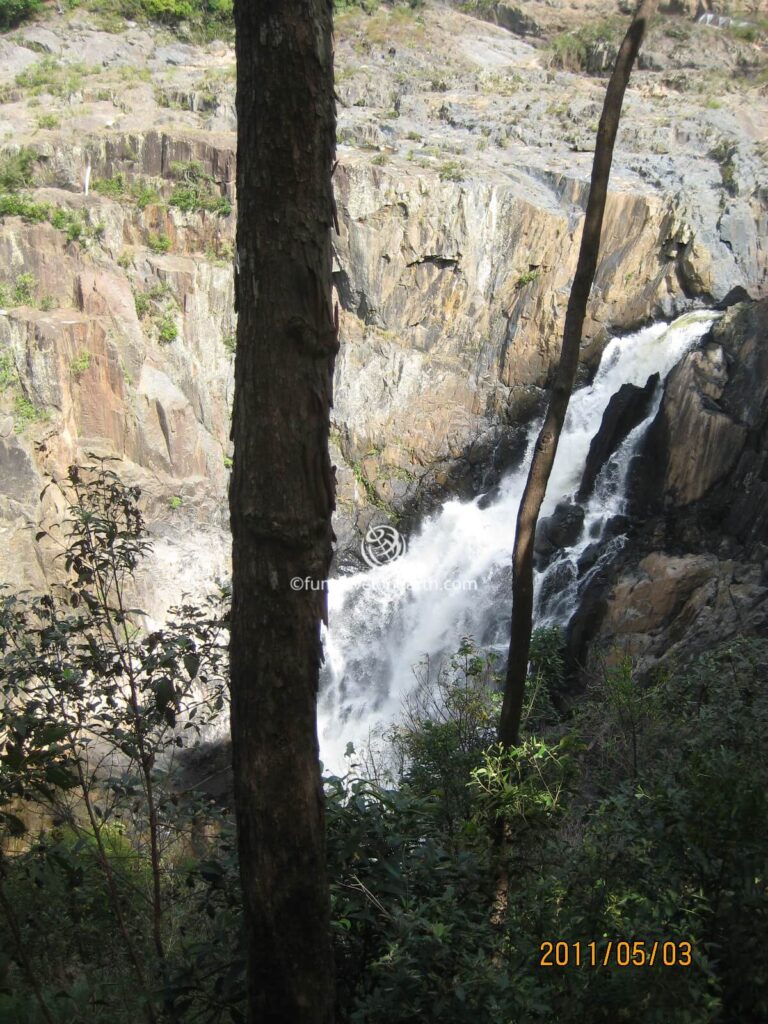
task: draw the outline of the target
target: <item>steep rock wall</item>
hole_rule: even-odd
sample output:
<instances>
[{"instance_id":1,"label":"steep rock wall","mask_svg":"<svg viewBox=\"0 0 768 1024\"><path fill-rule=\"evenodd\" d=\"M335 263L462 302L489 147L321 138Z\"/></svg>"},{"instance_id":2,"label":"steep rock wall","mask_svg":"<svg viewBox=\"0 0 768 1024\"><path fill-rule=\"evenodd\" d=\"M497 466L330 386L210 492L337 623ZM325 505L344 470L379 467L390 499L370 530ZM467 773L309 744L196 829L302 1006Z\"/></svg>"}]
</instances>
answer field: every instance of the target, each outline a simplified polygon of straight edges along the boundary
<instances>
[{"instance_id":1,"label":"steep rock wall","mask_svg":"<svg viewBox=\"0 0 768 1024\"><path fill-rule=\"evenodd\" d=\"M662 403L633 468L630 514L633 524L626 547L613 563L585 587L582 603L570 627L570 650L574 671L607 653L612 657L629 654L645 673L740 633L762 633L768 622L768 300L734 306L715 325L699 346L680 362L668 379Z\"/></svg>"},{"instance_id":2,"label":"steep rock wall","mask_svg":"<svg viewBox=\"0 0 768 1024\"><path fill-rule=\"evenodd\" d=\"M142 486L157 547L151 606L159 612L183 590L226 568L228 429L232 384L232 273L234 215L169 206L181 175L203 175L222 199L234 200L233 54L221 43L195 48L132 24L121 35L98 32L76 11L3 39L5 87L2 123L14 143L32 146L38 157L31 199L78 219L87 229L79 241L65 229L6 216L0 225L0 282L11 292L25 274L35 283L31 295L16 295L0 316L2 485L0 511L6 577L13 583L38 583L47 566L26 528L59 515L60 498L36 499L44 477L92 454L119 458L121 473ZM339 162L335 177L340 224L335 275L342 324L332 448L338 466L340 547L351 551L369 520L389 516L412 523L446 496L487 490L520 455L521 425L539 409L558 348L586 197L590 142L602 92L597 82L548 69L546 56L510 33L431 5L419 17L382 9L373 18L352 14L338 20ZM586 380L611 330L624 330L742 288L758 294L766 287L765 196L759 187L761 111L757 107L746 121L735 100L716 110L677 95L659 74L643 71L630 94L607 211L605 240L585 335L581 375ZM76 72L65 96L60 76L86 53L97 64ZM725 132L737 142L721 158L700 158ZM40 67L40 50L49 55L40 87L24 85L23 71ZM659 110L679 113L674 130ZM93 189L120 178L125 188ZM89 165L92 188L83 195Z\"/></svg>"}]
</instances>

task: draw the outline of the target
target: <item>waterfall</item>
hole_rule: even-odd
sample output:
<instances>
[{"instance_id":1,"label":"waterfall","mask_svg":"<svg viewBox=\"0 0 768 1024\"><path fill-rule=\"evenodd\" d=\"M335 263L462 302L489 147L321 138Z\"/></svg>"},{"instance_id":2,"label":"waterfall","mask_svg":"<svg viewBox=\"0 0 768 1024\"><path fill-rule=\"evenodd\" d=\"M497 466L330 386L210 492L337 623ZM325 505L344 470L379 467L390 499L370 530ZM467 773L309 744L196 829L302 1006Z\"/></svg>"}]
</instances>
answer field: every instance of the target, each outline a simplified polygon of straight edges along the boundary
<instances>
[{"instance_id":1,"label":"waterfall","mask_svg":"<svg viewBox=\"0 0 768 1024\"><path fill-rule=\"evenodd\" d=\"M365 572L332 580L329 585L329 625L324 638L326 659L318 713L321 758L330 769L341 770L346 743L365 744L371 731L395 718L408 691L417 684L412 668L426 656L438 658L454 651L463 636L470 635L480 646L507 650L511 595L511 561L514 527L532 450L541 423L533 423L529 431L527 452L522 465L503 480L493 500L450 501L420 528L401 557ZM572 396L541 515L548 516L559 502L573 495L579 486L589 448L611 398L625 382L642 386L656 372L662 381L687 350L707 332L716 314L700 311L684 315L670 324L658 323L629 336L613 339L606 347L593 382ZM647 419L632 431L602 470L590 499L584 503L585 519L581 536L555 565L537 575L538 622L566 622L576 607L576 562L589 543L599 543L607 520L623 511L629 463L661 400L661 384Z\"/></svg>"},{"instance_id":2,"label":"waterfall","mask_svg":"<svg viewBox=\"0 0 768 1024\"><path fill-rule=\"evenodd\" d=\"M696 21L700 24L720 29L727 28L751 28L755 27L753 22L738 20L728 16L705 12L700 15Z\"/></svg>"}]
</instances>

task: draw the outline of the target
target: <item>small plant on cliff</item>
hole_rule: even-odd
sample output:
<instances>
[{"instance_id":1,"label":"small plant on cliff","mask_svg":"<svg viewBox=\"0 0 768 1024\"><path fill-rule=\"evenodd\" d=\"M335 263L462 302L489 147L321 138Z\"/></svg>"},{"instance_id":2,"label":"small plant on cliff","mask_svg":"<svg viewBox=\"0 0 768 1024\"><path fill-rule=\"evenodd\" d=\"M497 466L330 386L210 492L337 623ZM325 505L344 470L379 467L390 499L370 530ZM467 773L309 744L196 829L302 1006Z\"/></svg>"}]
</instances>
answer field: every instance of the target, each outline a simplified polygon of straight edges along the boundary
<instances>
[{"instance_id":1,"label":"small plant on cliff","mask_svg":"<svg viewBox=\"0 0 768 1024\"><path fill-rule=\"evenodd\" d=\"M0 218L8 216L17 216L29 223L39 223L50 219L52 210L49 204L37 203L27 197L13 193L7 194L0 193Z\"/></svg>"},{"instance_id":2,"label":"small plant on cliff","mask_svg":"<svg viewBox=\"0 0 768 1024\"><path fill-rule=\"evenodd\" d=\"M21 434L33 423L46 421L48 417L47 411L38 407L25 394L21 393L16 395L13 406L14 429L17 434Z\"/></svg>"},{"instance_id":3,"label":"small plant on cliff","mask_svg":"<svg viewBox=\"0 0 768 1024\"><path fill-rule=\"evenodd\" d=\"M54 114L45 114L37 117L37 127L46 130L51 130L59 128L61 124L60 118Z\"/></svg>"},{"instance_id":4,"label":"small plant on cliff","mask_svg":"<svg viewBox=\"0 0 768 1024\"><path fill-rule=\"evenodd\" d=\"M218 266L225 266L231 264L234 257L234 247L231 242L222 240L217 238L212 245L208 246L205 253L205 259Z\"/></svg>"},{"instance_id":5,"label":"small plant on cliff","mask_svg":"<svg viewBox=\"0 0 768 1024\"><path fill-rule=\"evenodd\" d=\"M166 345L171 343L177 339L178 335L178 329L175 316L172 312L168 311L162 315L157 324L158 332L158 339L160 343Z\"/></svg>"},{"instance_id":6,"label":"small plant on cliff","mask_svg":"<svg viewBox=\"0 0 768 1024\"><path fill-rule=\"evenodd\" d=\"M185 212L212 212L228 217L232 210L231 202L218 191L213 178L204 172L202 166L196 162L173 163L170 168L172 176L177 179L169 199L169 204Z\"/></svg>"},{"instance_id":7,"label":"small plant on cliff","mask_svg":"<svg viewBox=\"0 0 768 1024\"><path fill-rule=\"evenodd\" d=\"M0 155L0 192L13 192L30 187L33 183L35 166L37 159L37 154L29 148L23 147L17 151Z\"/></svg>"},{"instance_id":8,"label":"small plant on cliff","mask_svg":"<svg viewBox=\"0 0 768 1024\"><path fill-rule=\"evenodd\" d=\"M0 393L3 393L11 387L18 383L18 374L12 354L10 350L5 350L0 353ZM0 299L0 307L4 303Z\"/></svg>"},{"instance_id":9,"label":"small plant on cliff","mask_svg":"<svg viewBox=\"0 0 768 1024\"><path fill-rule=\"evenodd\" d=\"M33 274L29 273L22 273L16 280L13 285L12 296L13 304L18 306L27 305L32 305L34 302L34 295L37 288L37 281Z\"/></svg>"},{"instance_id":10,"label":"small plant on cliff","mask_svg":"<svg viewBox=\"0 0 768 1024\"><path fill-rule=\"evenodd\" d=\"M120 199L126 195L126 183L124 174L120 173L110 178L101 178L97 177L92 180L91 185L92 190L102 195L116 199Z\"/></svg>"},{"instance_id":11,"label":"small plant on cliff","mask_svg":"<svg viewBox=\"0 0 768 1024\"><path fill-rule=\"evenodd\" d=\"M164 254L169 252L171 248L171 240L167 235L150 233L147 240L147 246L154 254Z\"/></svg>"},{"instance_id":12,"label":"small plant on cliff","mask_svg":"<svg viewBox=\"0 0 768 1024\"><path fill-rule=\"evenodd\" d=\"M538 269L530 269L524 272L520 275L515 283L515 288L519 290L523 288L537 279L539 275Z\"/></svg>"},{"instance_id":13,"label":"small plant on cliff","mask_svg":"<svg viewBox=\"0 0 768 1024\"><path fill-rule=\"evenodd\" d=\"M69 367L71 375L79 382L82 377L90 368L92 364L92 354L85 349L72 359Z\"/></svg>"},{"instance_id":14,"label":"small plant on cliff","mask_svg":"<svg viewBox=\"0 0 768 1024\"><path fill-rule=\"evenodd\" d=\"M711 151L710 155L719 165L722 184L726 193L732 196L738 195L738 184L736 176L736 169L734 160L737 150L735 145L722 138Z\"/></svg>"},{"instance_id":15,"label":"small plant on cliff","mask_svg":"<svg viewBox=\"0 0 768 1024\"><path fill-rule=\"evenodd\" d=\"M439 171L439 176L442 181L459 182L463 181L465 176L465 169L462 164L456 161L447 161L440 166Z\"/></svg>"},{"instance_id":16,"label":"small plant on cliff","mask_svg":"<svg viewBox=\"0 0 768 1024\"><path fill-rule=\"evenodd\" d=\"M622 31L619 23L610 19L606 19L579 27L576 31L563 33L554 37L549 44L550 54L550 64L554 67L572 71L582 70L586 68L590 51L596 44L615 44L617 50Z\"/></svg>"}]
</instances>

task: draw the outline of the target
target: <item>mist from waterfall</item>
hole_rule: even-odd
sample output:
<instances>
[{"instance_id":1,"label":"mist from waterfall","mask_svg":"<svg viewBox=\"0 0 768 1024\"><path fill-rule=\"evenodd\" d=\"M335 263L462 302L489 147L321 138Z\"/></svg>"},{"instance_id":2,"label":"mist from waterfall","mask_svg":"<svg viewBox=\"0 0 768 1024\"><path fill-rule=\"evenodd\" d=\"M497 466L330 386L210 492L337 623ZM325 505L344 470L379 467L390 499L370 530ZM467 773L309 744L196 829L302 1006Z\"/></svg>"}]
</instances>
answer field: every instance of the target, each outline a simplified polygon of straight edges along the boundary
<instances>
[{"instance_id":1,"label":"mist from waterfall","mask_svg":"<svg viewBox=\"0 0 768 1024\"><path fill-rule=\"evenodd\" d=\"M470 636L482 647L507 651L511 598L511 561L516 515L540 422L530 426L526 454L519 468L504 479L491 499L482 495L469 502L449 501L410 538L406 554L386 565L329 582L329 625L325 637L326 662L318 712L321 757L328 768L341 770L348 741L359 748L372 732L396 718L405 695L417 685L413 669L426 655L437 659L454 651L463 636ZM597 432L610 399L625 382L643 387L651 375L658 372L662 382L681 357L705 334L717 314L703 310L682 316L671 324L658 323L633 334L612 340L606 347L593 382L573 394L541 515L549 515L557 503L573 496L580 483L591 441ZM607 521L624 511L629 462L659 406L661 384L647 419L631 433L602 470L591 498L584 504L586 521L580 538L558 563L560 576L548 597L546 581L554 566L537 575L538 622L567 622L577 602L576 560L589 543L599 542Z\"/></svg>"}]
</instances>

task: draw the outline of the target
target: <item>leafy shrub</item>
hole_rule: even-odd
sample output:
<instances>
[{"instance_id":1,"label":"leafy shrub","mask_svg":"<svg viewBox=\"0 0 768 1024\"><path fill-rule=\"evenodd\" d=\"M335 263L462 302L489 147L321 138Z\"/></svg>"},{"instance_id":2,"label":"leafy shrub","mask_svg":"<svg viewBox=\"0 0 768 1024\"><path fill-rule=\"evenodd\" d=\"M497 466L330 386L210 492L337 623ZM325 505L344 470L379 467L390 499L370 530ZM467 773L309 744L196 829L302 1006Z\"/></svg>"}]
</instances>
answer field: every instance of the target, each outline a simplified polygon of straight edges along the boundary
<instances>
[{"instance_id":1,"label":"leafy shrub","mask_svg":"<svg viewBox=\"0 0 768 1024\"><path fill-rule=\"evenodd\" d=\"M16 280L13 287L13 301L15 305L30 305L34 300L34 293L37 287L37 282L34 276L30 273L22 273Z\"/></svg>"},{"instance_id":2,"label":"leafy shrub","mask_svg":"<svg viewBox=\"0 0 768 1024\"><path fill-rule=\"evenodd\" d=\"M202 38L212 38L231 34L233 23L233 0L117 0L117 9L124 18L151 20L175 28L184 26L192 30L193 34ZM105 15L115 17L115 0L95 0L97 8L103 10Z\"/></svg>"},{"instance_id":3,"label":"leafy shrub","mask_svg":"<svg viewBox=\"0 0 768 1024\"><path fill-rule=\"evenodd\" d=\"M462 164L456 161L447 161L440 166L439 171L439 176L442 181L459 182L463 181L465 177L465 169Z\"/></svg>"},{"instance_id":4,"label":"leafy shrub","mask_svg":"<svg viewBox=\"0 0 768 1024\"><path fill-rule=\"evenodd\" d=\"M170 1002L180 1001L196 1020L202 1005L216 1007L220 994L202 969L195 995L159 991L195 959L188 946L200 948L211 933L216 901L205 893L213 867L189 853L193 848L217 856L220 846L214 835L225 823L214 807L205 810L212 838L194 834L204 808L196 795L172 791L170 754L223 706L223 622L215 600L200 609L189 605L174 611L166 629L149 633L139 627L141 611L128 609L126 585L148 549L137 488L126 488L104 463L87 469L72 468L60 487L69 504L63 551L64 583L39 596L0 594L0 918L0 962L11 975L15 1020L53 1020L35 1010L55 1004L61 1021L89 1020L97 1024L131 1024L141 1017L166 1021ZM183 920L192 897L196 904L191 943ZM237 934L216 936L221 951L229 951ZM8 1002L0 991L0 1013L10 1012ZM229 914L225 925L237 929L237 914ZM9 841L15 844L14 857L5 856ZM60 543L55 528L48 542Z\"/></svg>"},{"instance_id":5,"label":"leafy shrub","mask_svg":"<svg viewBox=\"0 0 768 1024\"><path fill-rule=\"evenodd\" d=\"M624 29L620 22L608 19L601 21L588 23L571 32L562 33L554 37L549 44L551 66L573 71L584 70L587 66L589 53L592 48L599 44L611 43L617 46Z\"/></svg>"},{"instance_id":6,"label":"leafy shrub","mask_svg":"<svg viewBox=\"0 0 768 1024\"><path fill-rule=\"evenodd\" d=\"M734 196L738 194L738 182L736 176L735 158L737 151L736 145L722 138L710 152L711 158L717 162L719 166L723 188L729 195Z\"/></svg>"},{"instance_id":7,"label":"leafy shrub","mask_svg":"<svg viewBox=\"0 0 768 1024\"><path fill-rule=\"evenodd\" d=\"M32 16L40 10L41 6L40 0L0 0L0 30L12 28Z\"/></svg>"},{"instance_id":8,"label":"leafy shrub","mask_svg":"<svg viewBox=\"0 0 768 1024\"><path fill-rule=\"evenodd\" d=\"M352 9L357 8L369 13L375 11L379 5L380 0L334 0L334 9L339 12L343 12Z\"/></svg>"},{"instance_id":9,"label":"leafy shrub","mask_svg":"<svg viewBox=\"0 0 768 1024\"><path fill-rule=\"evenodd\" d=\"M158 338L161 344L171 344L178 336L178 328L176 324L175 315L171 312L166 312L160 319L158 323Z\"/></svg>"},{"instance_id":10,"label":"leafy shrub","mask_svg":"<svg viewBox=\"0 0 768 1024\"><path fill-rule=\"evenodd\" d=\"M8 216L18 216L30 223L39 223L50 219L52 210L49 204L35 202L25 196L14 194L0 194L0 218Z\"/></svg>"},{"instance_id":11,"label":"leafy shrub","mask_svg":"<svg viewBox=\"0 0 768 1024\"><path fill-rule=\"evenodd\" d=\"M37 158L37 154L31 149L23 147L14 153L3 153L0 157L0 192L12 193L22 189L28 188L33 184L34 169Z\"/></svg>"},{"instance_id":12,"label":"leafy shrub","mask_svg":"<svg viewBox=\"0 0 768 1024\"><path fill-rule=\"evenodd\" d=\"M82 90L85 77L97 74L102 70L97 66L89 66L81 62L71 63L64 63L52 57L47 57L25 69L16 76L16 84L34 96L47 94L67 99Z\"/></svg>"},{"instance_id":13,"label":"leafy shrub","mask_svg":"<svg viewBox=\"0 0 768 1024\"><path fill-rule=\"evenodd\" d=\"M762 681L768 661L768 641L737 640L650 684L638 681L628 660L607 666L566 734L561 720L551 721L546 738L528 737L510 752L484 745L491 730L485 716L466 716L467 688L463 673L444 678L447 696L431 724L411 714L402 727L410 757L390 785L367 778L331 779L328 786L329 855L340 989L340 1021L371 1024L450 1021L494 1024L500 1020L603 1024L630 1019L656 1024L765 1019L768 1008L768 975L757 952L768 940L768 796L768 697ZM691 941L693 956L690 969L539 969L540 945L545 939L583 944L594 938L602 950L606 940ZM539 672L557 663L555 637L539 636ZM444 773L454 765L452 791L459 794L462 777L469 790L446 814ZM490 839L499 820L505 821L508 839L500 855ZM508 898L499 903L498 878L503 877ZM464 753L475 747L473 768Z\"/></svg>"},{"instance_id":14,"label":"leafy shrub","mask_svg":"<svg viewBox=\"0 0 768 1024\"><path fill-rule=\"evenodd\" d=\"M51 130L59 128L61 123L60 118L54 114L45 114L37 118L37 125L39 129Z\"/></svg>"},{"instance_id":15,"label":"leafy shrub","mask_svg":"<svg viewBox=\"0 0 768 1024\"><path fill-rule=\"evenodd\" d=\"M213 178L205 173L200 164L192 162L187 164L175 163L170 166L171 173L177 180L170 197L169 204L185 212L213 212L223 216L228 216L232 210L231 202L218 191Z\"/></svg>"},{"instance_id":16,"label":"leafy shrub","mask_svg":"<svg viewBox=\"0 0 768 1024\"><path fill-rule=\"evenodd\" d=\"M151 233L147 240L147 246L154 254L164 254L169 252L171 248L171 240L167 235Z\"/></svg>"},{"instance_id":17,"label":"leafy shrub","mask_svg":"<svg viewBox=\"0 0 768 1024\"><path fill-rule=\"evenodd\" d=\"M81 352L70 361L70 374L78 381L89 370L92 364L92 355L89 351L85 350Z\"/></svg>"}]
</instances>

